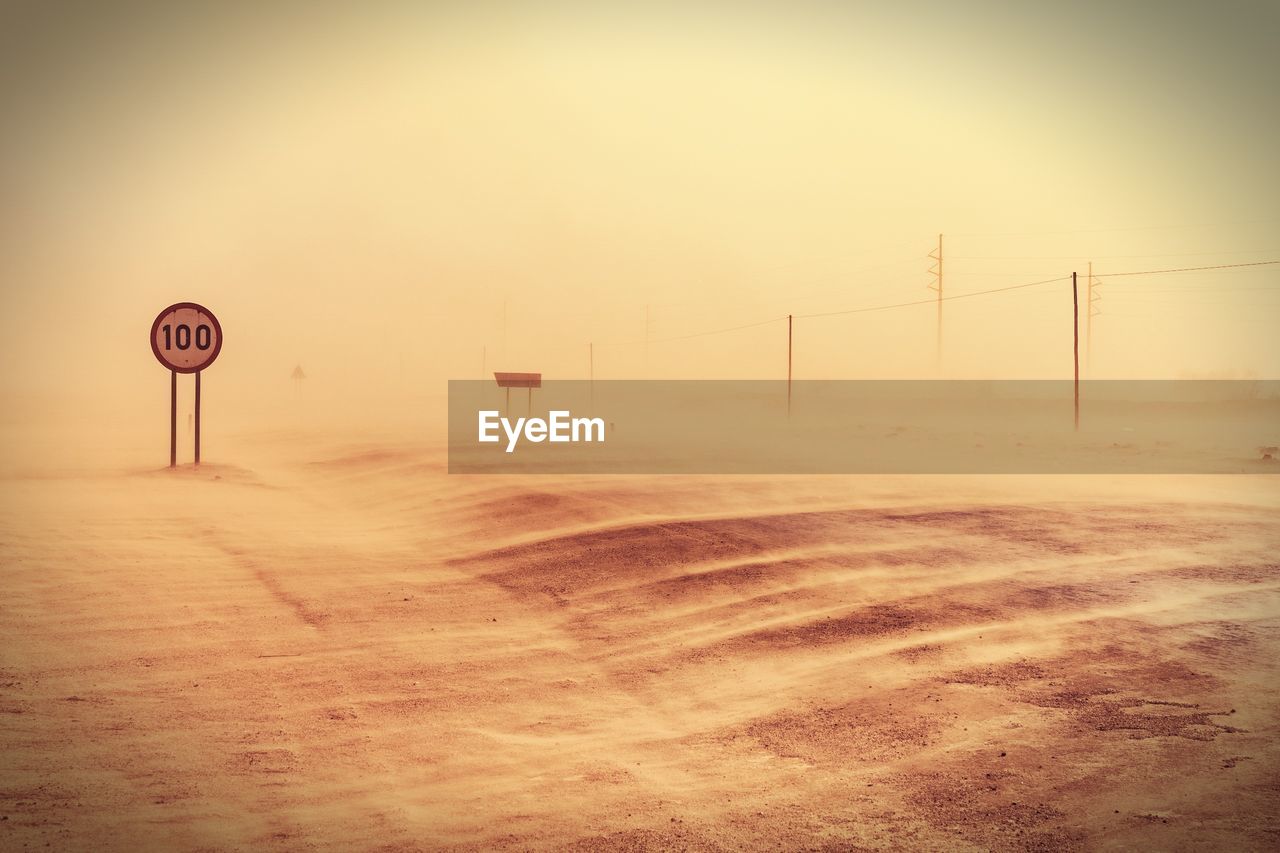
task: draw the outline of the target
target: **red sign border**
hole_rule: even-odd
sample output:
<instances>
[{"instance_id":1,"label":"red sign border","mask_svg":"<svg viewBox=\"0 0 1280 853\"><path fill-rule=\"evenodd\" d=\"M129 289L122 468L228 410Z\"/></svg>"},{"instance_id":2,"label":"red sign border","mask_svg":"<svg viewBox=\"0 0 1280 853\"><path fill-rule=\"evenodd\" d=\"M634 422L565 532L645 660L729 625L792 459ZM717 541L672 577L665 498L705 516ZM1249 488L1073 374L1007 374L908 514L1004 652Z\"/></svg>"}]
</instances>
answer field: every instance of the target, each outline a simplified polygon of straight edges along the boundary
<instances>
[{"instance_id":1,"label":"red sign border","mask_svg":"<svg viewBox=\"0 0 1280 853\"><path fill-rule=\"evenodd\" d=\"M190 374L198 372L207 368L216 360L222 347L223 339L222 328L216 316L202 305L192 302L179 302L171 305L162 310L156 317L151 326L150 343L152 351L158 361L166 368L177 373ZM162 355L156 343L156 335L162 319L170 313L183 308L193 309L209 318L217 334L217 340L212 353L208 359L198 367L178 367L168 362Z\"/></svg>"}]
</instances>

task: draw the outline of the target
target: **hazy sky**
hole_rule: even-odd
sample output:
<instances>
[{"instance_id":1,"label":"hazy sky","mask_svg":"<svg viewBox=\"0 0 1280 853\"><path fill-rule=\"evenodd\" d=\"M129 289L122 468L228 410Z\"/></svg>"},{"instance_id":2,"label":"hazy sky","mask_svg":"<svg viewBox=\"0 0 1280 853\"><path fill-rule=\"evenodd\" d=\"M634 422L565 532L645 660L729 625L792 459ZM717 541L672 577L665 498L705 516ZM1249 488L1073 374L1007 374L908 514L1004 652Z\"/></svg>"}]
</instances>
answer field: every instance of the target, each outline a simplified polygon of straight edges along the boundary
<instances>
[{"instance_id":1,"label":"hazy sky","mask_svg":"<svg viewBox=\"0 0 1280 853\"><path fill-rule=\"evenodd\" d=\"M395 391L441 393L444 380L504 368L581 378L594 341L596 377L783 377L786 322L644 347L643 338L662 339L775 318L929 298L926 254L943 231L949 295L1083 272L1089 259L1103 280L1088 375L1159 377L1222 371L1280 377L1280 267L1108 279L1108 272L1280 259L1277 158L1280 8L1273 4L896 3L710 5L352 4L342 13L307 4L260 11L93 4L7 3L0 14L0 276L0 392L152 403L167 394L167 379L144 342L154 313L172 301L198 300L220 315L227 343L206 381L233 405L276 394L301 361L312 393L338 400ZM942 376L1069 376L1070 284L1052 284L948 303ZM796 322L795 370L801 377L934 375L934 309L917 307Z\"/></svg>"}]
</instances>

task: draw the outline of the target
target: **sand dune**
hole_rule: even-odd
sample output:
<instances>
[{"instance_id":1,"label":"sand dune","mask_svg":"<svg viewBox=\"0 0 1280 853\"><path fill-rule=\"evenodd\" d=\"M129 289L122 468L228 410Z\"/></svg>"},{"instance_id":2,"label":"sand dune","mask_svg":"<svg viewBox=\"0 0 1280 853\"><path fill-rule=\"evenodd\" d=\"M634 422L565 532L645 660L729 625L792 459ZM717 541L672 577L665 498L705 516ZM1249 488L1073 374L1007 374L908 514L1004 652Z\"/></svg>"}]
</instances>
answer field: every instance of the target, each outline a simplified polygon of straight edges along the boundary
<instances>
[{"instance_id":1,"label":"sand dune","mask_svg":"<svg viewBox=\"0 0 1280 853\"><path fill-rule=\"evenodd\" d=\"M237 450L238 466L10 477L4 482L1 716L5 756L0 788L2 846L116 849L757 849L1271 848L1280 842L1275 659L1280 648L1280 497L1269 477L450 478L437 449L399 444L356 447L262 436Z\"/></svg>"}]
</instances>

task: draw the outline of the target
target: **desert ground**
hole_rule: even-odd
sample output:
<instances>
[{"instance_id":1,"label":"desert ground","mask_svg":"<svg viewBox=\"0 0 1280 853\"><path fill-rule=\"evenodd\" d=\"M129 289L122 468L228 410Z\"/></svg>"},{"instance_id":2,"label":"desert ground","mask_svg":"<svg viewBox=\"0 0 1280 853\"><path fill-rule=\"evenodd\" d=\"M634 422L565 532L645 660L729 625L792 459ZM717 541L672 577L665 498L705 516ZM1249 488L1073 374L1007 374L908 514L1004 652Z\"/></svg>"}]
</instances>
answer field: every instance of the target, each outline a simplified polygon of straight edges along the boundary
<instances>
[{"instance_id":1,"label":"desert ground","mask_svg":"<svg viewBox=\"0 0 1280 853\"><path fill-rule=\"evenodd\" d=\"M0 483L0 631L0 847L109 850L506 849L1266 850L1280 848L1280 479L1273 476L849 477L549 477L447 476L442 448L408 440L373 441L277 432L227 438L199 470L142 464L50 468L9 464Z\"/></svg>"}]
</instances>

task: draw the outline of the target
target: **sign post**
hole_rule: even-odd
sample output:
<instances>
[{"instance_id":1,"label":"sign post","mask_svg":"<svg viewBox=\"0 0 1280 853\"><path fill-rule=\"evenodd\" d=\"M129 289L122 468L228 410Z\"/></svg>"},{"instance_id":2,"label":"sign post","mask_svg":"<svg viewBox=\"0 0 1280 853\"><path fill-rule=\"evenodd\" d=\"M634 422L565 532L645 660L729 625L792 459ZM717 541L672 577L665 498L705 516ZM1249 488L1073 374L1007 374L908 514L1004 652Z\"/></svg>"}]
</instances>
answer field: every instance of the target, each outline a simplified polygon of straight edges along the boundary
<instances>
[{"instance_id":1,"label":"sign post","mask_svg":"<svg viewBox=\"0 0 1280 853\"><path fill-rule=\"evenodd\" d=\"M171 369L171 400L170 423L170 462L169 464L171 468L176 466L177 405L176 407L177 391L177 372Z\"/></svg>"},{"instance_id":2,"label":"sign post","mask_svg":"<svg viewBox=\"0 0 1280 853\"><path fill-rule=\"evenodd\" d=\"M201 305L190 302L180 302L169 306L158 314L151 327L150 342L153 354L171 372L170 437L170 468L176 467L177 405L177 374L182 373L195 373L194 428L194 463L199 466L201 449L201 371L215 361L220 352L223 338L221 327L216 317Z\"/></svg>"},{"instance_id":3,"label":"sign post","mask_svg":"<svg viewBox=\"0 0 1280 853\"><path fill-rule=\"evenodd\" d=\"M290 378L295 382L295 392L297 396L300 396L301 384L307 377L300 364L297 364L293 370Z\"/></svg>"}]
</instances>

